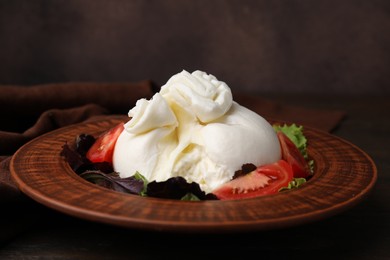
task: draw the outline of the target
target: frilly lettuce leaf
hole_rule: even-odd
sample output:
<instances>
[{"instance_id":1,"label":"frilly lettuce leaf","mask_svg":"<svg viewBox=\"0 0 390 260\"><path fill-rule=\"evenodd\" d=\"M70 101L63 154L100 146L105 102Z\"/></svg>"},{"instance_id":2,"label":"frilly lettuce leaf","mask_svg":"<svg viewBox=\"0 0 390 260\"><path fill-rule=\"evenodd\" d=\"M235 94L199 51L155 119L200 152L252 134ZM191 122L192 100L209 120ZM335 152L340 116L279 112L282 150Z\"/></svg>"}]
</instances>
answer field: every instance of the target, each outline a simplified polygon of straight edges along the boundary
<instances>
[{"instance_id":1,"label":"frilly lettuce leaf","mask_svg":"<svg viewBox=\"0 0 390 260\"><path fill-rule=\"evenodd\" d=\"M308 157L306 149L307 145L307 140L303 133L303 126L299 126L295 124L288 125L286 124L282 125L278 125L274 124L273 127L276 132L280 131L284 133L296 146L304 157L306 160Z\"/></svg>"},{"instance_id":2,"label":"frilly lettuce leaf","mask_svg":"<svg viewBox=\"0 0 390 260\"><path fill-rule=\"evenodd\" d=\"M314 161L309 159L309 157L307 151L307 140L303 133L303 126L299 126L295 124L288 125L288 124L279 125L274 123L273 127L276 132L280 131L284 133L295 145L306 160L308 163L311 171L313 174L314 165Z\"/></svg>"},{"instance_id":3,"label":"frilly lettuce leaf","mask_svg":"<svg viewBox=\"0 0 390 260\"><path fill-rule=\"evenodd\" d=\"M280 192L288 190L295 189L299 187L306 182L306 179L304 178L295 178L291 181L290 181L287 187L283 187L279 189L279 193Z\"/></svg>"}]
</instances>

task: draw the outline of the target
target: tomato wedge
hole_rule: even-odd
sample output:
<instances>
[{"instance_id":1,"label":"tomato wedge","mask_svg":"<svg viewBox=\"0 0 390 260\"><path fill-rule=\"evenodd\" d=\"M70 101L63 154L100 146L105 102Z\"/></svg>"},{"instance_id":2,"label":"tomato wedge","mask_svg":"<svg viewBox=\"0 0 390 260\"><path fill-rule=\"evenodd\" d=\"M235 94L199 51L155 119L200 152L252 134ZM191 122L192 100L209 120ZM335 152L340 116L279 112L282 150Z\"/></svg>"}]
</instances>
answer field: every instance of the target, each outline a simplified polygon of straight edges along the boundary
<instances>
[{"instance_id":1,"label":"tomato wedge","mask_svg":"<svg viewBox=\"0 0 390 260\"><path fill-rule=\"evenodd\" d=\"M293 178L293 174L291 166L285 160L280 160L272 164L257 167L257 169L245 175L232 180L215 189L212 193L217 196L221 200L228 200L249 198L276 193L278 192L280 188L288 186L288 184Z\"/></svg>"},{"instance_id":2,"label":"tomato wedge","mask_svg":"<svg viewBox=\"0 0 390 260\"><path fill-rule=\"evenodd\" d=\"M86 156L90 161L95 163L100 162L107 162L112 163L113 152L117 139L124 129L124 124L123 122L102 134L97 139L88 151Z\"/></svg>"},{"instance_id":3,"label":"tomato wedge","mask_svg":"<svg viewBox=\"0 0 390 260\"><path fill-rule=\"evenodd\" d=\"M279 141L281 145L282 154L282 158L290 164L292 168L294 175L295 178L307 178L311 173L309 165L299 150L291 140L282 132L278 132L277 134Z\"/></svg>"}]
</instances>

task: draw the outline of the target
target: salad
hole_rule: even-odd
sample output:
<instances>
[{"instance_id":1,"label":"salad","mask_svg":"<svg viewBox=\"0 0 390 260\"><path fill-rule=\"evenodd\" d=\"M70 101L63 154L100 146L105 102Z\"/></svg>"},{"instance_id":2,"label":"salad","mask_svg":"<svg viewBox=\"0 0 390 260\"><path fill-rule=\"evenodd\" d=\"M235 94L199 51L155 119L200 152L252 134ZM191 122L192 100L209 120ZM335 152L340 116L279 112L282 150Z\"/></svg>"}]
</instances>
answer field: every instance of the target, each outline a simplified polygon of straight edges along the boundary
<instances>
[{"instance_id":1,"label":"salad","mask_svg":"<svg viewBox=\"0 0 390 260\"><path fill-rule=\"evenodd\" d=\"M141 173L135 172L133 176L122 178L113 170L113 154L115 145L119 136L124 129L124 123L122 122L97 137L83 133L75 137L75 142L70 144L64 143L61 153L74 171L81 177L97 185L116 191L143 196L172 199L198 201L199 200L227 200L249 198L272 194L298 188L313 176L314 161L310 159L307 153L307 140L303 133L303 127L295 124L272 124L280 143L282 155L280 160L274 163L261 166L256 166L249 163L243 164L241 168L236 171L232 179L219 187L211 193L204 192L196 182L189 183L182 176L173 177L161 182L153 181L149 182Z\"/></svg>"},{"instance_id":2,"label":"salad","mask_svg":"<svg viewBox=\"0 0 390 260\"><path fill-rule=\"evenodd\" d=\"M302 126L292 125L272 125L263 117L234 101L232 93L227 84L214 76L198 70L191 73L184 70L172 76L150 100L138 99L136 105L128 111L129 121L120 123L100 136L96 137L86 134L78 135L74 149L65 144L62 154L66 157L73 169L85 179L106 187L144 196L192 200L218 199L224 200L250 198L274 193L299 186L309 178L312 172L306 150L306 139L303 135Z\"/></svg>"}]
</instances>

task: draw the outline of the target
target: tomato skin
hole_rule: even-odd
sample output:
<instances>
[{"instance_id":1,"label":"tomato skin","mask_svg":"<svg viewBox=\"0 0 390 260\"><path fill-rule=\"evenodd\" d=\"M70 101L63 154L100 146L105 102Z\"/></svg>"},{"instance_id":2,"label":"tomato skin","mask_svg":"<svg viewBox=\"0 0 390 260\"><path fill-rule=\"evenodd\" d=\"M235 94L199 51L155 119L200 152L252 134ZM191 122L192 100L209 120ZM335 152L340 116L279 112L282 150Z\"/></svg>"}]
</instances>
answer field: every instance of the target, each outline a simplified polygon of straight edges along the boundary
<instances>
[{"instance_id":1,"label":"tomato skin","mask_svg":"<svg viewBox=\"0 0 390 260\"><path fill-rule=\"evenodd\" d=\"M100 135L95 142L90 148L87 153L86 156L90 161L95 163L102 162L107 162L112 163L113 152L117 139L124 129L124 123L122 122Z\"/></svg>"},{"instance_id":2,"label":"tomato skin","mask_svg":"<svg viewBox=\"0 0 390 260\"><path fill-rule=\"evenodd\" d=\"M307 162L299 150L291 140L282 132L278 132L277 135L281 146L282 154L282 159L286 161L291 165L294 175L295 178L306 178L310 176L311 174L310 168Z\"/></svg>"},{"instance_id":3,"label":"tomato skin","mask_svg":"<svg viewBox=\"0 0 390 260\"><path fill-rule=\"evenodd\" d=\"M277 162L257 167L257 169L245 175L232 180L220 186L212 192L215 195L221 200L229 200L251 198L271 194L277 193L280 188L288 186L288 184L293 178L293 172L291 167L285 160L280 160Z\"/></svg>"}]
</instances>

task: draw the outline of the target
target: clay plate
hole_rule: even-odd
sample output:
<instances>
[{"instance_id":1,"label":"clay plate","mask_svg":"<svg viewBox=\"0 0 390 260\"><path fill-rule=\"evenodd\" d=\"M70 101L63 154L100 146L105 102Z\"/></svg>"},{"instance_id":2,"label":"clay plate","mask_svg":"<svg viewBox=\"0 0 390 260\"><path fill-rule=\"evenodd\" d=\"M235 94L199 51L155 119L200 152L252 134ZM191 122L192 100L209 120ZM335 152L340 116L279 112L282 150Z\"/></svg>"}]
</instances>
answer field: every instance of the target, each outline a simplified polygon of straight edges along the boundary
<instances>
[{"instance_id":1,"label":"clay plate","mask_svg":"<svg viewBox=\"0 0 390 260\"><path fill-rule=\"evenodd\" d=\"M97 135L127 118L120 116L112 116L100 120L62 128L39 137L26 144L16 152L12 159L10 168L13 177L20 190L38 202L61 212L83 219L137 229L182 232L239 232L264 230L294 226L327 218L350 208L363 200L373 187L377 177L376 167L371 158L356 146L340 138L305 126L304 132L308 140L308 154L314 159L316 167L314 177L299 189L257 198L232 201L209 201L193 202L141 197L112 191L88 182L76 175L60 154L62 145L66 142L73 142L76 135L83 133Z\"/></svg>"}]
</instances>

